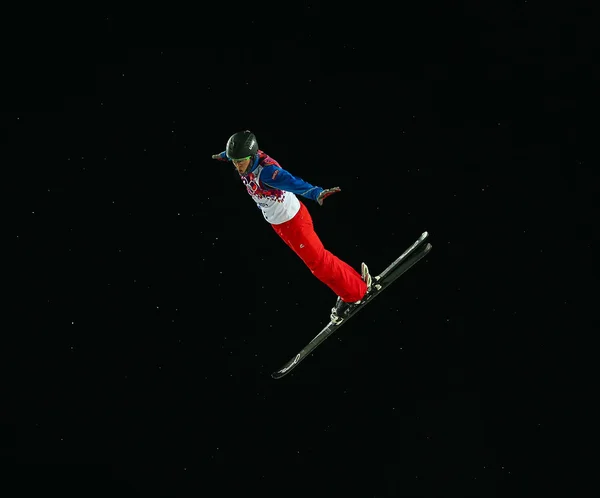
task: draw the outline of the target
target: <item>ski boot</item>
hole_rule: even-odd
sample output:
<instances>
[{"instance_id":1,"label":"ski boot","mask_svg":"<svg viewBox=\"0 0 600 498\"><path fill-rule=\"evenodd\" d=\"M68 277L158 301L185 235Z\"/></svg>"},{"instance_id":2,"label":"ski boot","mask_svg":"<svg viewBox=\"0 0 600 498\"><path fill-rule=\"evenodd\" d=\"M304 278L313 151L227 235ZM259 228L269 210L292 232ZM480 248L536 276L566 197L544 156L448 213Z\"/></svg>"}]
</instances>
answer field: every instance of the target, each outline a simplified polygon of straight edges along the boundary
<instances>
[{"instance_id":1,"label":"ski boot","mask_svg":"<svg viewBox=\"0 0 600 498\"><path fill-rule=\"evenodd\" d=\"M367 290L365 296L371 291L372 285L372 278L369 272L367 265L363 262L361 264L361 276L363 280L367 285ZM378 277L375 278L378 279Z\"/></svg>"},{"instance_id":2,"label":"ski boot","mask_svg":"<svg viewBox=\"0 0 600 498\"><path fill-rule=\"evenodd\" d=\"M362 300L350 303L342 301L340 297L338 296L334 307L332 308L330 318L335 325L339 325L349 313L362 303L366 295L371 291L372 285L372 279L367 266L364 262L361 265L361 277L367 285L367 290Z\"/></svg>"}]
</instances>

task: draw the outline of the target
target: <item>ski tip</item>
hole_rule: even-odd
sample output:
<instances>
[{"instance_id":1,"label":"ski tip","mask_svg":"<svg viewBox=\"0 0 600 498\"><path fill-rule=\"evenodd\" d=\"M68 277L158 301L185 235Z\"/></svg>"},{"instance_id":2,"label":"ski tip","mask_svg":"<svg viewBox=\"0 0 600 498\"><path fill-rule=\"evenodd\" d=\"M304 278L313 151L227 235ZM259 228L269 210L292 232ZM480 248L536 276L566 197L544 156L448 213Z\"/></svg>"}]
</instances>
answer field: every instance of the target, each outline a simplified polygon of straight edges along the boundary
<instances>
[{"instance_id":1,"label":"ski tip","mask_svg":"<svg viewBox=\"0 0 600 498\"><path fill-rule=\"evenodd\" d=\"M285 371L280 371L282 370L274 372L271 375L272 378L277 380L278 379L282 378L287 372Z\"/></svg>"}]
</instances>

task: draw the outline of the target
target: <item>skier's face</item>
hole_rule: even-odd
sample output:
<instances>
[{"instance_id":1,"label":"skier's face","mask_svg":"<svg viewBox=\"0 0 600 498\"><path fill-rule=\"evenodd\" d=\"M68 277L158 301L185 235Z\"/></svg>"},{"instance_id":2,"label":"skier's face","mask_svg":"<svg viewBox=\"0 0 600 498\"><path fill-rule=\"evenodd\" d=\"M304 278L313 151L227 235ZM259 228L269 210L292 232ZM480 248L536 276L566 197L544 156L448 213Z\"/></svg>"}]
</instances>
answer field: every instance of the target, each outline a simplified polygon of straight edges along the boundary
<instances>
[{"instance_id":1,"label":"skier's face","mask_svg":"<svg viewBox=\"0 0 600 498\"><path fill-rule=\"evenodd\" d=\"M246 170L248 167L250 163L250 157L246 157L246 158L232 160L233 163L239 172L243 174Z\"/></svg>"}]
</instances>

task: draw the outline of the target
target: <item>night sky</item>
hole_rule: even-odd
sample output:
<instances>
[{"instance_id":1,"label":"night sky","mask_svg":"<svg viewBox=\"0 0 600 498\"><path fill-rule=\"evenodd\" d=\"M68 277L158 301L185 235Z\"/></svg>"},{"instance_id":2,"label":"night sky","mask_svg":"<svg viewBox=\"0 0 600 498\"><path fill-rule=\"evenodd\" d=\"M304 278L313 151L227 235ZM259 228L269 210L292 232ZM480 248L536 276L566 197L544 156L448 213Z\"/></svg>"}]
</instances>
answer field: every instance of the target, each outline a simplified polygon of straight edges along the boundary
<instances>
[{"instance_id":1,"label":"night sky","mask_svg":"<svg viewBox=\"0 0 600 498\"><path fill-rule=\"evenodd\" d=\"M567 418L581 393L571 379L579 353L599 326L585 313L598 299L591 253L598 242L597 165L590 146L596 139L589 102L598 87L598 70L592 66L591 13L584 10L552 11L546 1L450 5L334 7L314 2L212 6L200 15L175 10L38 19L22 27L42 40L34 49L24 45L5 61L1 146L5 189L9 275L4 354L16 370L4 379L18 401L8 407L4 453L14 461L19 490L58 492L63 496L259 496L454 497L533 496L548 489L574 489L566 470ZM231 133L251 129L263 150L294 175L322 188L342 187L322 205L303 198L325 247L358 270L363 260L376 276L427 230L433 250L282 380L270 377L327 324L336 297L275 234L245 190L233 166L210 159L223 150Z\"/></svg>"}]
</instances>

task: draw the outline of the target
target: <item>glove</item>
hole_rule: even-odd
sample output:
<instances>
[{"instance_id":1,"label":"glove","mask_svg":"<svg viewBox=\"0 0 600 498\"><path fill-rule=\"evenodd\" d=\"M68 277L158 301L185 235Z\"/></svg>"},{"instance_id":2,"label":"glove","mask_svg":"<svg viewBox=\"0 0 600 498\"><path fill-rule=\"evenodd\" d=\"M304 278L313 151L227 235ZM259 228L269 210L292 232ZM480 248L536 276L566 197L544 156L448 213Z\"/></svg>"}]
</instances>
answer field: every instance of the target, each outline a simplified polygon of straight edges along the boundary
<instances>
[{"instance_id":1,"label":"glove","mask_svg":"<svg viewBox=\"0 0 600 498\"><path fill-rule=\"evenodd\" d=\"M323 200L329 196L342 190L338 187L333 187L335 188L327 189L323 190L319 195L317 199L318 204L321 206L323 205Z\"/></svg>"},{"instance_id":2,"label":"glove","mask_svg":"<svg viewBox=\"0 0 600 498\"><path fill-rule=\"evenodd\" d=\"M220 159L220 154L213 154L212 157L212 159L218 159L216 160Z\"/></svg>"}]
</instances>

